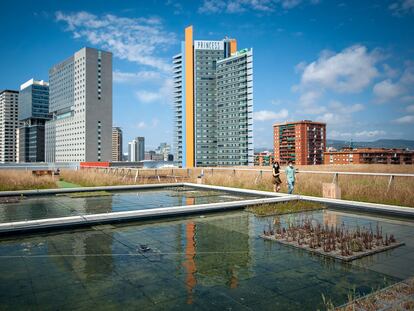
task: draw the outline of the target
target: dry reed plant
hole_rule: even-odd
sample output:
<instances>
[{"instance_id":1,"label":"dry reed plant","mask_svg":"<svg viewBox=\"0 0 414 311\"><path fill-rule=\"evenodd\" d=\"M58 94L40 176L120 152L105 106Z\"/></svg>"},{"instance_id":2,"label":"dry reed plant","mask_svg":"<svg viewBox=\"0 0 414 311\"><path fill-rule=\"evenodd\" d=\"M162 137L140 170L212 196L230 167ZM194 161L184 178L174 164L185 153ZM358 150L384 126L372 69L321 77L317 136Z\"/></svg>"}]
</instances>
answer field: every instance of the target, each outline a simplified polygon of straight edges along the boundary
<instances>
[{"instance_id":1,"label":"dry reed plant","mask_svg":"<svg viewBox=\"0 0 414 311\"><path fill-rule=\"evenodd\" d=\"M327 171L336 172L334 171L343 172L361 172L384 173L403 173L414 174L414 165L396 165L374 164L353 164L351 165L299 165L295 167L303 171ZM255 166L254 169L261 170L271 170L271 166Z\"/></svg>"},{"instance_id":2,"label":"dry reed plant","mask_svg":"<svg viewBox=\"0 0 414 311\"><path fill-rule=\"evenodd\" d=\"M410 177L395 177L388 191L388 187L389 177L371 176L339 175L339 184L342 194L342 199L378 203L408 206L414 207L414 178ZM236 171L236 174L232 171L215 172L213 174L209 173L205 176L205 182L209 184L269 191L273 191L273 187L271 174L263 172L260 178L260 172L244 171ZM334 175L298 173L296 181L294 193L303 195L318 196L322 196L322 183L331 183ZM281 180L282 178L281 192L287 192L286 179L282 170ZM391 172L395 173L398 169Z\"/></svg>"},{"instance_id":3,"label":"dry reed plant","mask_svg":"<svg viewBox=\"0 0 414 311\"><path fill-rule=\"evenodd\" d=\"M60 173L60 178L64 181L87 187L98 186L104 186L123 185L132 183L128 180L122 180L122 177L103 173L101 172L88 171L80 170L76 171L72 170L62 170Z\"/></svg>"},{"instance_id":4,"label":"dry reed plant","mask_svg":"<svg viewBox=\"0 0 414 311\"><path fill-rule=\"evenodd\" d=\"M171 169L158 169L155 175L155 171L156 170L140 170L136 183L135 180L135 171L132 172L124 178L126 171L119 170L118 172L112 171L108 173L104 172L101 170L96 171L92 169L86 170L81 169L76 171L70 170L61 170L61 178L66 181L86 187L97 186L103 186L124 185L137 184L160 183L158 182L167 183L175 182L175 178L176 176L178 181L194 182L196 173L190 170L188 178L187 171L179 170L175 170L173 176L171 173ZM156 177L156 175L160 175L160 182Z\"/></svg>"},{"instance_id":5,"label":"dry reed plant","mask_svg":"<svg viewBox=\"0 0 414 311\"><path fill-rule=\"evenodd\" d=\"M377 176L363 176L339 175L339 185L341 189L343 199L414 207L414 177L395 177L388 191L389 178ZM300 171L312 170L351 171L385 173L414 173L414 166L404 165L325 165L321 166L300 166L294 193L303 195L322 196L322 184L332 182L333 174L314 174L300 173ZM204 183L223 186L269 191L273 191L271 172L260 172L260 168L256 167L257 171L218 170L204 169ZM114 172L106 173L102 171L90 169L74 171L70 170L61 170L61 178L66 181L84 186L102 186L135 184L135 174L134 170L127 178L122 177L127 170L118 169L118 176ZM13 190L55 188L56 184L52 177L33 177L30 172L7 170L0 172L0 190ZM160 175L160 182L174 182L176 178L178 182L195 182L197 177L201 172L201 168L191 169L176 169L167 168L163 169L152 169L140 170L136 184L153 183L159 182L155 175ZM287 192L287 186L285 182L284 169L282 169L282 183L281 192Z\"/></svg>"},{"instance_id":6,"label":"dry reed plant","mask_svg":"<svg viewBox=\"0 0 414 311\"><path fill-rule=\"evenodd\" d=\"M33 176L31 171L17 170L0 170L0 191L9 191L31 189L38 189L57 188L56 181L52 176Z\"/></svg>"}]
</instances>

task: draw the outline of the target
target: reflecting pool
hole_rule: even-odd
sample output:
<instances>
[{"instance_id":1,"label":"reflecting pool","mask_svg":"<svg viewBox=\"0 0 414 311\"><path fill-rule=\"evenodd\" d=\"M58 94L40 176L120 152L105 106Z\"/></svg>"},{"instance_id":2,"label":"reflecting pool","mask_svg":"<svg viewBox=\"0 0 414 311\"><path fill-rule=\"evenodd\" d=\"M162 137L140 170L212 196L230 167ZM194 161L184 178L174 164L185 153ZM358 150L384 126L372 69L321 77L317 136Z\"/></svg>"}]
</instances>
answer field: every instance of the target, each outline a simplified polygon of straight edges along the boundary
<instances>
[{"instance_id":1,"label":"reflecting pool","mask_svg":"<svg viewBox=\"0 0 414 311\"><path fill-rule=\"evenodd\" d=\"M399 248L348 263L309 254L305 251L263 240L259 236L268 223L275 221L274 217L258 218L251 214L241 211L177 219L169 221L132 223L112 225L99 225L91 228L57 232L35 236L3 237L0 241L0 310L88 310L92 309L117 310L311 310L324 309L322 295L336 305L345 304L349 293L365 294L398 281L414 274L414 224L408 221L326 210L311 212L305 215L325 223L351 226L375 226L379 222L385 232L393 232L405 245ZM290 221L293 215L281 216L277 221Z\"/></svg>"},{"instance_id":2,"label":"reflecting pool","mask_svg":"<svg viewBox=\"0 0 414 311\"><path fill-rule=\"evenodd\" d=\"M222 191L200 190L189 187L171 187L164 189L158 189L125 191L111 192L104 196L77 198L70 197L70 194L32 197L24 198L18 202L0 204L0 223L50 218L80 215L137 210L167 207L235 201L255 198L256 197L244 194L238 194Z\"/></svg>"}]
</instances>

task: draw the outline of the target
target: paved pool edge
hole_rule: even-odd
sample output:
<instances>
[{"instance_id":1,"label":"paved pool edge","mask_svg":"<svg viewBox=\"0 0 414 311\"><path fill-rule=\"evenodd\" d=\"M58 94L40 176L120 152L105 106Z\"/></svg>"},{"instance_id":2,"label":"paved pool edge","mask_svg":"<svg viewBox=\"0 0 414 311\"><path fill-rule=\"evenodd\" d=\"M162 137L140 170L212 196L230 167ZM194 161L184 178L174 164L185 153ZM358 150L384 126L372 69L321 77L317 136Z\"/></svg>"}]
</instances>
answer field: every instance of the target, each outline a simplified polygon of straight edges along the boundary
<instances>
[{"instance_id":1,"label":"paved pool edge","mask_svg":"<svg viewBox=\"0 0 414 311\"><path fill-rule=\"evenodd\" d=\"M65 228L87 226L117 222L134 221L138 220L159 218L166 217L173 217L196 214L215 212L225 210L229 210L238 209L253 205L283 202L291 200L297 200L297 196L290 196L288 197L276 197L256 199L227 202L205 204L182 206L178 206L150 209L131 211L94 214L43 219L3 223L0 224L0 234L14 234Z\"/></svg>"}]
</instances>

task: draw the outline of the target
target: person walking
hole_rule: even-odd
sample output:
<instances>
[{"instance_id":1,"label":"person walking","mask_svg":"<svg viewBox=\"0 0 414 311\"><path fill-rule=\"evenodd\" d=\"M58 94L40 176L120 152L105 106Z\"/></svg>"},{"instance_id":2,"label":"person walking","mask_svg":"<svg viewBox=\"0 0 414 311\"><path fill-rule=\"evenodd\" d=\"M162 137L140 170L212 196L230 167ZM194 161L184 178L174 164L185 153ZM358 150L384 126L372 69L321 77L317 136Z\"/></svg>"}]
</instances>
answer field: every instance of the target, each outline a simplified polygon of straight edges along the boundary
<instances>
[{"instance_id":1,"label":"person walking","mask_svg":"<svg viewBox=\"0 0 414 311\"><path fill-rule=\"evenodd\" d=\"M280 167L279 162L275 161L273 161L272 170L273 182L274 188L274 192L279 192L280 190L281 181L280 176Z\"/></svg>"},{"instance_id":2,"label":"person walking","mask_svg":"<svg viewBox=\"0 0 414 311\"><path fill-rule=\"evenodd\" d=\"M288 162L288 166L285 171L286 175L286 179L288 187L288 193L291 194L293 193L295 182L295 178L296 170L293 165L293 163L294 162L290 161Z\"/></svg>"}]
</instances>

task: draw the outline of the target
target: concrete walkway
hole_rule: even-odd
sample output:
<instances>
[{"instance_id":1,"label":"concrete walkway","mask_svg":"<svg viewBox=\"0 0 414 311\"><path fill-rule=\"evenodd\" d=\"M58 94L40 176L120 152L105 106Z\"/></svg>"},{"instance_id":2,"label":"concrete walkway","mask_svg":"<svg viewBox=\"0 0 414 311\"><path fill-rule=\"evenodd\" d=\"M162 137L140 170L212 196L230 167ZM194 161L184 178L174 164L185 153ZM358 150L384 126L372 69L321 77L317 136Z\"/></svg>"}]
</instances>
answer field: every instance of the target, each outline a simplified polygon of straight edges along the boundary
<instances>
[{"instance_id":1,"label":"concrete walkway","mask_svg":"<svg viewBox=\"0 0 414 311\"><path fill-rule=\"evenodd\" d=\"M331 207L360 212L367 212L377 214L384 214L388 215L409 217L414 219L414 208L380 204L313 197L244 189L209 185L204 185L189 183L132 185L120 186L70 188L58 189L15 191L8 191L0 192L0 197L22 195L26 196L45 195L51 195L63 193L80 192L103 191L139 190L178 187L186 186L198 189L209 190L217 190L242 194L254 195L263 198L239 201L208 204L183 206L167 207L151 209L100 214L84 215L36 220L4 223L0 224L0 234L20 233L48 229L90 225L124 221L131 221L151 218L174 217L195 214L213 212L243 208L247 206L261 204L282 202L292 200L301 200L312 201L326 204Z\"/></svg>"},{"instance_id":2,"label":"concrete walkway","mask_svg":"<svg viewBox=\"0 0 414 311\"><path fill-rule=\"evenodd\" d=\"M47 230L59 228L84 226L124 221L132 221L152 218L173 217L195 214L206 213L243 208L247 206L282 202L299 199L295 196L277 197L229 202L206 204L168 207L131 211L83 215L35 220L24 221L4 223L0 224L0 234L22 233L47 229Z\"/></svg>"}]
</instances>

